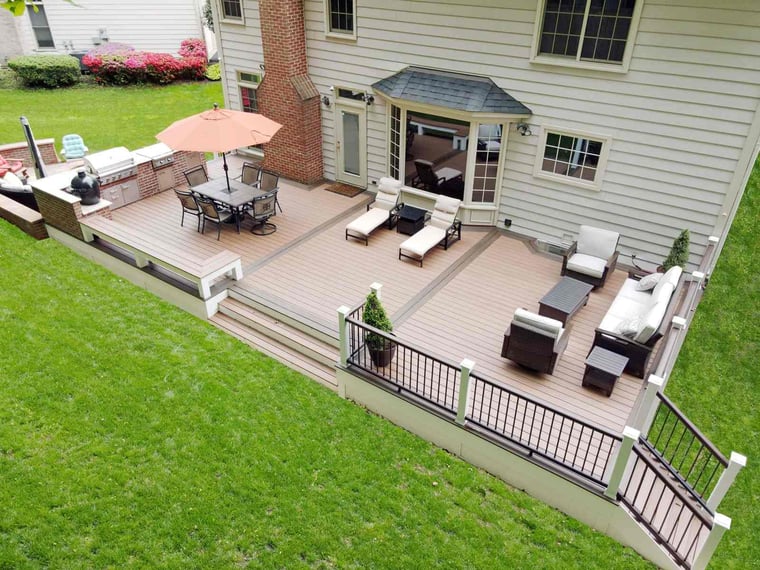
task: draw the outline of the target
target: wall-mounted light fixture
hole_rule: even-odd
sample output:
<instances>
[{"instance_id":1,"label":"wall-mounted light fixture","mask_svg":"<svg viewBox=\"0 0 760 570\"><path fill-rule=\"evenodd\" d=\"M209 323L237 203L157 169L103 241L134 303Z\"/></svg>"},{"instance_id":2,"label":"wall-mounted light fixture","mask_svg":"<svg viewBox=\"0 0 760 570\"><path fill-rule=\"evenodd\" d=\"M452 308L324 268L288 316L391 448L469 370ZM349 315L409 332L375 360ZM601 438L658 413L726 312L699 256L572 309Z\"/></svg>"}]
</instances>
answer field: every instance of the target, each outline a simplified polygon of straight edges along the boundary
<instances>
[{"instance_id":1,"label":"wall-mounted light fixture","mask_svg":"<svg viewBox=\"0 0 760 570\"><path fill-rule=\"evenodd\" d=\"M529 125L526 123L520 123L516 126L516 130L523 136L528 136L532 135L532 132Z\"/></svg>"},{"instance_id":2,"label":"wall-mounted light fixture","mask_svg":"<svg viewBox=\"0 0 760 570\"><path fill-rule=\"evenodd\" d=\"M321 100L323 104L327 107L328 107L331 105L331 101L329 97L326 95L324 95Z\"/></svg>"},{"instance_id":3,"label":"wall-mounted light fixture","mask_svg":"<svg viewBox=\"0 0 760 570\"><path fill-rule=\"evenodd\" d=\"M364 93L363 99L366 103L368 107L369 106L373 104L375 99L373 95Z\"/></svg>"}]
</instances>

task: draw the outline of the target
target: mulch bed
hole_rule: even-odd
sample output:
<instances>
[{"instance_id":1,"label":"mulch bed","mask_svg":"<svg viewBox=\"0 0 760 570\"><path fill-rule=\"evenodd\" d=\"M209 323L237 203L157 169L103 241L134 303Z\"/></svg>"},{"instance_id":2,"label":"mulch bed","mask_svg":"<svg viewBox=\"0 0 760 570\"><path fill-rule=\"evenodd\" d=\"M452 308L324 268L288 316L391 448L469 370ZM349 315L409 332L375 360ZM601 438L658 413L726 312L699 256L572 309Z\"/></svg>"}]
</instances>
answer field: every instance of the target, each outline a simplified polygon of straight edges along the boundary
<instances>
[{"instance_id":1,"label":"mulch bed","mask_svg":"<svg viewBox=\"0 0 760 570\"><path fill-rule=\"evenodd\" d=\"M335 183L324 188L328 191L349 197L353 197L365 191L365 189L341 183Z\"/></svg>"}]
</instances>

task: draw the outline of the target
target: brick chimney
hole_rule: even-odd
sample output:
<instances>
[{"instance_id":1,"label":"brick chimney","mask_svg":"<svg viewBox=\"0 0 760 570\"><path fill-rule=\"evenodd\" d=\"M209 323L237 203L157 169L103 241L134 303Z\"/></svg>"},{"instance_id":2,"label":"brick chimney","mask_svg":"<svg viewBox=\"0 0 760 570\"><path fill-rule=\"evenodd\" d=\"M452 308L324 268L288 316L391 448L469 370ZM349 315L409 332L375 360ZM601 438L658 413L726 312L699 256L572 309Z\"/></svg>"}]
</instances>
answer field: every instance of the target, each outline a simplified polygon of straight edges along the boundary
<instances>
[{"instance_id":1,"label":"brick chimney","mask_svg":"<svg viewBox=\"0 0 760 570\"><path fill-rule=\"evenodd\" d=\"M273 139L265 145L264 167L280 173L284 177L304 183L318 182L323 176L320 97L307 77L308 71L306 49L303 0L260 0L259 5L265 71L263 80L258 90L260 112L283 125ZM299 94L294 85L299 79L307 81L316 96L304 99L304 93Z\"/></svg>"}]
</instances>

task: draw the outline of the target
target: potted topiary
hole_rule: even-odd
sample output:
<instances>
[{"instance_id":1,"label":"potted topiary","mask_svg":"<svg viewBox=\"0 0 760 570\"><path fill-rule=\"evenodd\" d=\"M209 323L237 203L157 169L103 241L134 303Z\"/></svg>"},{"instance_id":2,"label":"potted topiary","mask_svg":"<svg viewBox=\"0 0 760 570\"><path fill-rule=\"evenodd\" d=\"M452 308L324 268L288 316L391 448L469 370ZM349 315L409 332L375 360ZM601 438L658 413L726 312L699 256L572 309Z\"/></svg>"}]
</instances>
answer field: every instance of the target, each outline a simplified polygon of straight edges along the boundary
<instances>
[{"instance_id":1,"label":"potted topiary","mask_svg":"<svg viewBox=\"0 0 760 570\"><path fill-rule=\"evenodd\" d=\"M690 236L689 235L689 229L684 229L675 239L668 255L664 261L662 267L663 271L666 271L675 266L679 266L684 270L688 261Z\"/></svg>"},{"instance_id":2,"label":"potted topiary","mask_svg":"<svg viewBox=\"0 0 760 570\"><path fill-rule=\"evenodd\" d=\"M383 367L388 365L393 358L396 348L396 344L384 337L372 332L367 332L365 339L366 345L373 363L378 367ZM367 297L365 302L363 314L363 322L383 332L391 333L394 328L374 290Z\"/></svg>"}]
</instances>

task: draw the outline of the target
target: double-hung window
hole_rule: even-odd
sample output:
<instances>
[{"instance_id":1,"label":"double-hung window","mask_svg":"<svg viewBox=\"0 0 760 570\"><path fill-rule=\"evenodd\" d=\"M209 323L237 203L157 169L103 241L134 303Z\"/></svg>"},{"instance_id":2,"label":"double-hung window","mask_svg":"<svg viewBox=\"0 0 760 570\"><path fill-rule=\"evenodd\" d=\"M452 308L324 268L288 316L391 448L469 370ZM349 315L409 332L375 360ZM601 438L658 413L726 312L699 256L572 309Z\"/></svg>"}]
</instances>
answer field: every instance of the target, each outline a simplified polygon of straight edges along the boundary
<instances>
[{"instance_id":1,"label":"double-hung window","mask_svg":"<svg viewBox=\"0 0 760 570\"><path fill-rule=\"evenodd\" d=\"M325 27L327 35L331 37L350 39L356 39L356 21L355 4L354 0L325 0Z\"/></svg>"},{"instance_id":2,"label":"double-hung window","mask_svg":"<svg viewBox=\"0 0 760 570\"><path fill-rule=\"evenodd\" d=\"M37 44L39 48L54 48L55 46L52 35L46 15L43 0L31 0L26 3L27 11L36 40Z\"/></svg>"},{"instance_id":3,"label":"double-hung window","mask_svg":"<svg viewBox=\"0 0 760 570\"><path fill-rule=\"evenodd\" d=\"M610 137L601 135L550 127L543 127L539 142L539 151L534 168L534 175L539 177L553 179L594 190L598 190L601 184L611 141Z\"/></svg>"},{"instance_id":4,"label":"double-hung window","mask_svg":"<svg viewBox=\"0 0 760 570\"><path fill-rule=\"evenodd\" d=\"M543 0L539 4L533 60L537 62L571 65L625 71L629 62L643 0Z\"/></svg>"},{"instance_id":5,"label":"double-hung window","mask_svg":"<svg viewBox=\"0 0 760 570\"><path fill-rule=\"evenodd\" d=\"M258 74L249 72L237 71L237 79L240 102L240 107L242 111L252 113L259 113L258 91L257 90L262 77ZM258 151L262 150L262 145L255 145L248 148Z\"/></svg>"},{"instance_id":6,"label":"double-hung window","mask_svg":"<svg viewBox=\"0 0 760 570\"><path fill-rule=\"evenodd\" d=\"M226 22L239 23L244 23L244 17L242 4L242 0L220 0L221 6L221 12L222 20Z\"/></svg>"}]
</instances>

